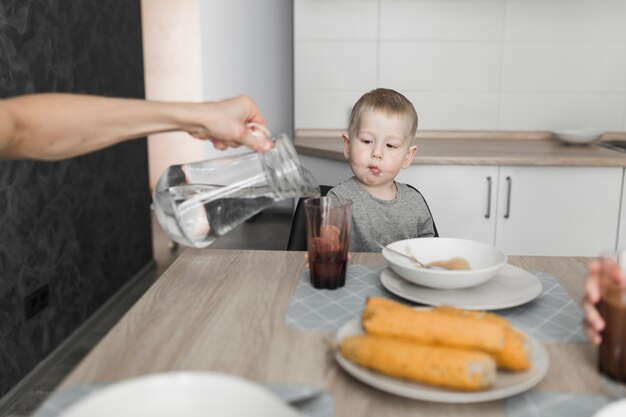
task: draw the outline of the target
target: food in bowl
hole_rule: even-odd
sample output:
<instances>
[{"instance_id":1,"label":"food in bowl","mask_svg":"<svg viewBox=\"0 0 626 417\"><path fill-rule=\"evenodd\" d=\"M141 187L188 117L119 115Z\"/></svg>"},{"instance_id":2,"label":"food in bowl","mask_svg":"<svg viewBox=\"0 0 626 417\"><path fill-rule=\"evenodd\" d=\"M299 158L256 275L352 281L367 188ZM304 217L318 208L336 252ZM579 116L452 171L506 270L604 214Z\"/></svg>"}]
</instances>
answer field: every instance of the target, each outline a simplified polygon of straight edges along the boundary
<instances>
[{"instance_id":1,"label":"food in bowl","mask_svg":"<svg viewBox=\"0 0 626 417\"><path fill-rule=\"evenodd\" d=\"M453 258L446 260L433 261L427 264L428 266L437 267L450 270L471 270L470 264L465 258L461 257L453 257Z\"/></svg>"},{"instance_id":2,"label":"food in bowl","mask_svg":"<svg viewBox=\"0 0 626 417\"><path fill-rule=\"evenodd\" d=\"M425 265L435 261L448 260L455 257L461 257L467 260L471 269L465 270L451 270L436 268L416 268L414 263L408 259L394 254L389 251L383 251L382 254L391 270L404 279L415 284L437 289L455 289L466 288L482 284L495 276L507 262L507 256L500 250L490 245L474 241L452 238L419 238L392 242L386 247L401 253L407 253L407 249Z\"/></svg>"},{"instance_id":3,"label":"food in bowl","mask_svg":"<svg viewBox=\"0 0 626 417\"><path fill-rule=\"evenodd\" d=\"M438 260L430 262L426 264L421 263L411 252L410 247L407 246L406 249L409 259L415 262L417 267L422 267L430 268L428 267L441 268L451 270L467 270L471 269L469 262L465 258L461 257L454 257L450 259L446 260Z\"/></svg>"},{"instance_id":4,"label":"food in bowl","mask_svg":"<svg viewBox=\"0 0 626 417\"><path fill-rule=\"evenodd\" d=\"M356 364L393 377L458 390L473 391L486 389L496 381L496 369L510 371L524 371L530 368L529 350L524 335L513 328L505 319L490 313L465 311L450 307L438 307L431 309L415 309L387 299L372 297L367 300L362 316L362 326L367 334L348 337L338 342L342 357Z\"/></svg>"}]
</instances>

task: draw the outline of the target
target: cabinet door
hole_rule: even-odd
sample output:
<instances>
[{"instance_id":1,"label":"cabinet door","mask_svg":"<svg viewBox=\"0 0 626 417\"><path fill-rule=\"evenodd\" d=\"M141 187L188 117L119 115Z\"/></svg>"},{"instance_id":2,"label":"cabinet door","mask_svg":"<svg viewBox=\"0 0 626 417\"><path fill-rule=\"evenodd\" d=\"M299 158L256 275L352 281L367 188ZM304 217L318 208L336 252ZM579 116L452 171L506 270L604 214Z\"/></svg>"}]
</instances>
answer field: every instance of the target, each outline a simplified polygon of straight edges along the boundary
<instances>
[{"instance_id":1,"label":"cabinet door","mask_svg":"<svg viewBox=\"0 0 626 417\"><path fill-rule=\"evenodd\" d=\"M422 193L430 208L440 236L469 239L494 244L496 211L496 194L498 187L498 166L433 165L413 165L401 171L398 180L413 186Z\"/></svg>"},{"instance_id":2,"label":"cabinet door","mask_svg":"<svg viewBox=\"0 0 626 417\"><path fill-rule=\"evenodd\" d=\"M500 171L498 209L498 218L496 226L496 246L511 255L594 256L602 251L616 247L622 176L622 168L556 167L509 167L501 166Z\"/></svg>"}]
</instances>

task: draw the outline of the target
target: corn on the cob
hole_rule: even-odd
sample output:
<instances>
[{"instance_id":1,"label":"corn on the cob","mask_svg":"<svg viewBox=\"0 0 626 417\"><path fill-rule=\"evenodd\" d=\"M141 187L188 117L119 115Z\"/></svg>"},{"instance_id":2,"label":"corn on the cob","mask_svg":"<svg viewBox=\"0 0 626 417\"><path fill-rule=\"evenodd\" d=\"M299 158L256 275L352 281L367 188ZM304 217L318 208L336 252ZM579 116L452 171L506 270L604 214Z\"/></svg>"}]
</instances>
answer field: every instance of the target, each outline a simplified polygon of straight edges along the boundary
<instances>
[{"instance_id":1,"label":"corn on the cob","mask_svg":"<svg viewBox=\"0 0 626 417\"><path fill-rule=\"evenodd\" d=\"M432 309L438 312L453 314L471 318L479 320L485 320L496 323L506 327L510 327L510 323L505 319L495 314L482 311L471 311L460 309L454 307L448 306L437 306Z\"/></svg>"},{"instance_id":2,"label":"corn on the cob","mask_svg":"<svg viewBox=\"0 0 626 417\"><path fill-rule=\"evenodd\" d=\"M453 389L466 390L477 390L487 388L494 381L496 373L496 366L494 360L487 354L480 352L442 346L434 346L421 344L406 340L366 335L346 338L340 343L340 352L347 359L357 364L391 376Z\"/></svg>"},{"instance_id":3,"label":"corn on the cob","mask_svg":"<svg viewBox=\"0 0 626 417\"><path fill-rule=\"evenodd\" d=\"M477 320L483 320L499 324L505 328L504 348L498 352L492 352L493 355L499 368L514 371L523 371L530 368L530 364L528 344L525 336L514 329L507 320L497 315L491 313L475 311L467 311L447 306L440 306L433 309L439 312L473 318Z\"/></svg>"},{"instance_id":4,"label":"corn on the cob","mask_svg":"<svg viewBox=\"0 0 626 417\"><path fill-rule=\"evenodd\" d=\"M416 310L391 301L373 297L368 299L362 317L362 325L368 334L375 335L408 339L416 342L428 344L438 344L447 346L482 350L488 352L499 352L504 348L505 328L499 324L484 320L475 320L471 318L429 310Z\"/></svg>"}]
</instances>

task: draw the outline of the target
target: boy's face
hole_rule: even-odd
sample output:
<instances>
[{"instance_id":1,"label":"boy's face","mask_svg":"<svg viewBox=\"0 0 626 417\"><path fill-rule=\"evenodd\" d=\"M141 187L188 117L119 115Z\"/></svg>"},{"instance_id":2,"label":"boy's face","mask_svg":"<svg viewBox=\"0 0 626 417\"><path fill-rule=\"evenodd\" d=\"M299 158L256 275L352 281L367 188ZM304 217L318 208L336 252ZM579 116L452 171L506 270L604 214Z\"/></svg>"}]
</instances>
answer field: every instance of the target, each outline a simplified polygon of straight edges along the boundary
<instances>
[{"instance_id":1,"label":"boy's face","mask_svg":"<svg viewBox=\"0 0 626 417\"><path fill-rule=\"evenodd\" d=\"M365 186L377 186L386 185L393 182L400 170L409 166L417 150L416 146L411 146L411 139L408 133L409 129L407 120L399 116L389 115L383 112L369 109L362 114L359 130L354 137L343 136L344 142L344 157L349 160L352 170L357 179Z\"/></svg>"}]
</instances>

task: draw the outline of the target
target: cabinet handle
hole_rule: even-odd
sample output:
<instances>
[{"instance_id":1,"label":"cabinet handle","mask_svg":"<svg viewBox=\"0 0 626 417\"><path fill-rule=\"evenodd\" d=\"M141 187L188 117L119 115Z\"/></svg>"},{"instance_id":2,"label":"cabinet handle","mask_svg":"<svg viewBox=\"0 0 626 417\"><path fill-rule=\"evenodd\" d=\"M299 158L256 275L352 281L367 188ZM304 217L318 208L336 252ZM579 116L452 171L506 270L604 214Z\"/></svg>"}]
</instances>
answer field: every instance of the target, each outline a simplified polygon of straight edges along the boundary
<instances>
[{"instance_id":1,"label":"cabinet handle","mask_svg":"<svg viewBox=\"0 0 626 417\"><path fill-rule=\"evenodd\" d=\"M488 186L487 211L484 218L489 219L490 217L491 197L492 195L492 178L493 177L489 176L485 179L487 179Z\"/></svg>"},{"instance_id":2,"label":"cabinet handle","mask_svg":"<svg viewBox=\"0 0 626 417\"><path fill-rule=\"evenodd\" d=\"M510 218L511 198L512 181L511 177L507 176L506 179L508 185L507 198L507 204L506 213L504 214L504 218L506 219Z\"/></svg>"}]
</instances>

